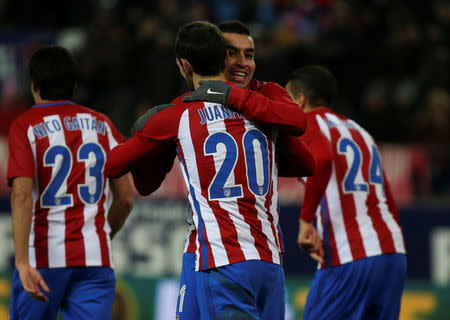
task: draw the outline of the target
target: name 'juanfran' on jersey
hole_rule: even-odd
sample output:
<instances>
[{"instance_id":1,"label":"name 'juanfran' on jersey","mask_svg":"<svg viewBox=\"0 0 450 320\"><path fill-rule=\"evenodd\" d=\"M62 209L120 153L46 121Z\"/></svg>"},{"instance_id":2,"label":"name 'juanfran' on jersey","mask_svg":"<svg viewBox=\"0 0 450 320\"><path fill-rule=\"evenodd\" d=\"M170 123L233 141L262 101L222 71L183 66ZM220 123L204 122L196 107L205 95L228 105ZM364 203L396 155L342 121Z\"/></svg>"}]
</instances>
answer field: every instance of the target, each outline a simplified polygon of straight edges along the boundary
<instances>
[{"instance_id":1,"label":"name 'juanfran' on jersey","mask_svg":"<svg viewBox=\"0 0 450 320\"><path fill-rule=\"evenodd\" d=\"M240 118L242 118L242 115L237 112L230 110L229 107L222 105L208 105L203 108L198 110L198 114L199 114L201 120L200 124L202 125L209 122L220 120Z\"/></svg>"}]
</instances>

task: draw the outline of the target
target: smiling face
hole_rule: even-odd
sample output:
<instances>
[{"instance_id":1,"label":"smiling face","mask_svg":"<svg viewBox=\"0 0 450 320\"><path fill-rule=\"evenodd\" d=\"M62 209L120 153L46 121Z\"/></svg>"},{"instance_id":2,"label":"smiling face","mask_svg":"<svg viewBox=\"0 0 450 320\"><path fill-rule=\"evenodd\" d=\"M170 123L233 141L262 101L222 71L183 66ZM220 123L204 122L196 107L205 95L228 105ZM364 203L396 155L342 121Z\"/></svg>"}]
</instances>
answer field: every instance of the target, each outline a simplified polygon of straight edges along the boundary
<instances>
[{"instance_id":1,"label":"smiling face","mask_svg":"<svg viewBox=\"0 0 450 320\"><path fill-rule=\"evenodd\" d=\"M252 80L255 69L254 55L255 51L253 39L249 36L244 34L230 33L225 32L224 37L226 41L228 54L225 60L225 66L224 73L228 81L230 81L242 87L247 87Z\"/></svg>"}]
</instances>

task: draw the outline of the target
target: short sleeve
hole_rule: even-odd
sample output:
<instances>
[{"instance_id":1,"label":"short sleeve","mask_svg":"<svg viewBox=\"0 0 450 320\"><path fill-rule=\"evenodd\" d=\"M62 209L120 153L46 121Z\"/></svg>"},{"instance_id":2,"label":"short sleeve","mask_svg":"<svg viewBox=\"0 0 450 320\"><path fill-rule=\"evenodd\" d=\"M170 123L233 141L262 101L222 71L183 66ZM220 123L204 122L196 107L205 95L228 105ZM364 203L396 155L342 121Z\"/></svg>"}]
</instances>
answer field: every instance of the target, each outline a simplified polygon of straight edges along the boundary
<instances>
[{"instance_id":1,"label":"short sleeve","mask_svg":"<svg viewBox=\"0 0 450 320\"><path fill-rule=\"evenodd\" d=\"M13 122L10 128L8 142L9 151L8 158L8 166L7 175L8 185L11 186L13 178L18 177L27 177L34 178L34 158L30 143L31 143L28 134L28 128L20 123L19 119Z\"/></svg>"}]
</instances>

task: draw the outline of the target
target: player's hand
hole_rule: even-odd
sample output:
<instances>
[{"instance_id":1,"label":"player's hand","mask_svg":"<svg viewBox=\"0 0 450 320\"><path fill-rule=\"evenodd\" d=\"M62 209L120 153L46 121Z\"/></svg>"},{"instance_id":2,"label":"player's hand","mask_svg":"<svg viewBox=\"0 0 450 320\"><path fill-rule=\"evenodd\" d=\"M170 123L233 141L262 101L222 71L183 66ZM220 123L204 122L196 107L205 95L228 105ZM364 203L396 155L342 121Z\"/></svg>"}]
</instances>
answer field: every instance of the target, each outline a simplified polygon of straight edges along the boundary
<instances>
[{"instance_id":1,"label":"player's hand","mask_svg":"<svg viewBox=\"0 0 450 320\"><path fill-rule=\"evenodd\" d=\"M46 297L41 290L41 287L45 292L49 293L50 291L44 280L41 275L37 269L33 268L29 265L18 265L17 268L21 282L26 292L35 300L49 302L47 295Z\"/></svg>"},{"instance_id":2,"label":"player's hand","mask_svg":"<svg viewBox=\"0 0 450 320\"><path fill-rule=\"evenodd\" d=\"M322 242L318 233L312 222L308 222L300 219L300 228L298 236L297 242L300 248L310 254L311 258L321 263L324 263L324 253L323 249Z\"/></svg>"},{"instance_id":3,"label":"player's hand","mask_svg":"<svg viewBox=\"0 0 450 320\"><path fill-rule=\"evenodd\" d=\"M200 86L190 94L181 100L185 102L196 101L204 101L216 103L226 105L228 102L228 98L231 91L231 86L221 81L217 80L212 80L208 81L199 81Z\"/></svg>"}]
</instances>

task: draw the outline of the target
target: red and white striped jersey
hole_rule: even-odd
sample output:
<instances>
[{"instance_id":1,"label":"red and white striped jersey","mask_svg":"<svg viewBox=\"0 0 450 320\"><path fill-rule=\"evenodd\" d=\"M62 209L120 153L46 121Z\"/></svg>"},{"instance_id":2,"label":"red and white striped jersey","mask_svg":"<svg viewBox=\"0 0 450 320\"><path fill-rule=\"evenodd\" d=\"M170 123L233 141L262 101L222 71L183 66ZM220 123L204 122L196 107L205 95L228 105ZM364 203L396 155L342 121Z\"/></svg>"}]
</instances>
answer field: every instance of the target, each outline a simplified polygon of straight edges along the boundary
<instances>
[{"instance_id":1,"label":"red and white striped jersey","mask_svg":"<svg viewBox=\"0 0 450 320\"><path fill-rule=\"evenodd\" d=\"M69 101L55 101L47 104L38 104L15 120L11 126L9 136L8 180L10 185L13 177L31 177L34 181L32 194L34 203L32 222L29 243L29 261L31 266L38 268L72 267L83 266L112 266L111 246L109 234L110 228L106 220L106 216L110 193L109 184L103 173L108 151L125 139L105 115Z\"/></svg>"},{"instance_id":2,"label":"red and white striped jersey","mask_svg":"<svg viewBox=\"0 0 450 320\"><path fill-rule=\"evenodd\" d=\"M324 243L325 255L325 264L318 268L341 265L362 258L391 253L405 253L405 247L402 233L398 220L398 212L382 167L382 163L378 148L372 136L355 122L337 114L324 107L319 107L307 113L308 127L303 138L312 151L316 158L316 174L312 177L306 179L306 185L304 202L301 214L302 219L311 221L317 218L317 229Z\"/></svg>"},{"instance_id":3,"label":"red and white striped jersey","mask_svg":"<svg viewBox=\"0 0 450 320\"><path fill-rule=\"evenodd\" d=\"M273 100L290 103L291 99L287 91L281 86L274 82L266 82L253 79L248 86L248 89L256 91L261 94ZM186 235L185 243L184 252L191 253L195 253L197 249L197 245L196 240L197 236L195 226L190 225ZM284 252L284 247L281 242L281 252ZM187 219L188 223L190 223L190 219ZM279 226L276 227L279 229Z\"/></svg>"},{"instance_id":4,"label":"red and white striped jersey","mask_svg":"<svg viewBox=\"0 0 450 320\"><path fill-rule=\"evenodd\" d=\"M147 122L144 127L125 143L112 150L106 168L107 176L115 176L130 169L135 162L143 157L162 152L168 148L176 148L186 185L189 191L189 199L193 212L193 218L196 230L196 270L204 270L247 260L261 260L280 264L281 236L278 226L277 169L274 157L276 137L275 130L268 130L247 119L255 115L261 120L295 129L299 133L304 131L305 117L302 110L292 101L285 103L268 103L268 99L252 91L233 88L230 97L235 111L226 106L205 102L178 102L155 114Z\"/></svg>"}]
</instances>

